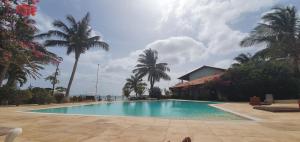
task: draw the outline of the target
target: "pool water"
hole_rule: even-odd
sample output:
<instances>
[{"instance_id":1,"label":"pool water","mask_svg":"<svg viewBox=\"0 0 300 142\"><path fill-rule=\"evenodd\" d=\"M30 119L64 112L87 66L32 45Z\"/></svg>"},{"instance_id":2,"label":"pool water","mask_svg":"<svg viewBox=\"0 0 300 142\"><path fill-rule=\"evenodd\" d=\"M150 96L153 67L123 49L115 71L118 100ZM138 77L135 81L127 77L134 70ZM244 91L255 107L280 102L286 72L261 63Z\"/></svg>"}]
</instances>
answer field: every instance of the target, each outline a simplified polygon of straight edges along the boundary
<instances>
[{"instance_id":1,"label":"pool water","mask_svg":"<svg viewBox=\"0 0 300 142\"><path fill-rule=\"evenodd\" d=\"M196 119L219 120L245 120L245 118L239 116L222 110L208 105L211 104L216 104L213 102L202 102L190 101L168 100L162 100L158 101L143 101L123 102L119 102L103 103L86 105L67 107L53 108L34 110L30 112L49 113L70 114L93 115L123 116L148 117L168 118L173 119Z\"/></svg>"}]
</instances>

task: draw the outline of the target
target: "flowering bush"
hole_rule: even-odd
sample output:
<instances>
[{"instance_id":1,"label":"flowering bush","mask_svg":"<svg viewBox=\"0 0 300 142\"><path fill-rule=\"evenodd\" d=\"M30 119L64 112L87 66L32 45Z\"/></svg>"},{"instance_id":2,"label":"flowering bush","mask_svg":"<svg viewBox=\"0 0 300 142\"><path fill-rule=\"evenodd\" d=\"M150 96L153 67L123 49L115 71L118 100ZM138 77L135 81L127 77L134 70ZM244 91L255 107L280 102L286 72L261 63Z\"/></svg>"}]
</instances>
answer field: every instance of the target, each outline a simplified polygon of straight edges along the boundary
<instances>
[{"instance_id":1,"label":"flowering bush","mask_svg":"<svg viewBox=\"0 0 300 142\"><path fill-rule=\"evenodd\" d=\"M16 13L21 15L24 16L31 16L29 15L35 16L37 11L37 9L34 5L26 4L20 4L22 5L17 5L16 9Z\"/></svg>"}]
</instances>

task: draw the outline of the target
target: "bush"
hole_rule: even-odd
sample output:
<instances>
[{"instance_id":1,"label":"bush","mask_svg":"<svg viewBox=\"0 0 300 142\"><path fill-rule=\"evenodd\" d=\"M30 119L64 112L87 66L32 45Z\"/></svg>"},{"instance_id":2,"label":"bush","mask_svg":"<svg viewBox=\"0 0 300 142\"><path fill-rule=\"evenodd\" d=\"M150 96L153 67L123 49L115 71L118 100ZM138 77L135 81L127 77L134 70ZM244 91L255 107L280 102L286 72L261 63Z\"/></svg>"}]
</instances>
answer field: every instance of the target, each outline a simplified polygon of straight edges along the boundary
<instances>
[{"instance_id":1,"label":"bush","mask_svg":"<svg viewBox=\"0 0 300 142\"><path fill-rule=\"evenodd\" d=\"M0 104L2 105L6 105L11 104L12 99L13 101L13 97L16 93L16 90L10 87L4 86L5 87L1 87L0 90Z\"/></svg>"},{"instance_id":2,"label":"bush","mask_svg":"<svg viewBox=\"0 0 300 142\"><path fill-rule=\"evenodd\" d=\"M31 91L27 90L16 90L13 88L4 86L6 87L0 87L0 99L1 105L17 105L29 103L32 97L32 95Z\"/></svg>"},{"instance_id":3,"label":"bush","mask_svg":"<svg viewBox=\"0 0 300 142\"><path fill-rule=\"evenodd\" d=\"M55 92L54 97L57 103L63 103L63 102L65 95L64 93L56 93Z\"/></svg>"},{"instance_id":4,"label":"bush","mask_svg":"<svg viewBox=\"0 0 300 142\"><path fill-rule=\"evenodd\" d=\"M51 91L47 89L41 88L35 87L37 88L34 88L31 90L33 94L32 98L31 103L38 104L47 104L55 102L55 98L51 95Z\"/></svg>"},{"instance_id":5,"label":"bush","mask_svg":"<svg viewBox=\"0 0 300 142\"><path fill-rule=\"evenodd\" d=\"M162 95L161 89L158 87L153 87L151 91L150 89L150 96L151 98L155 98L160 99Z\"/></svg>"},{"instance_id":6,"label":"bush","mask_svg":"<svg viewBox=\"0 0 300 142\"><path fill-rule=\"evenodd\" d=\"M263 99L265 98L265 94L273 94L274 99L297 99L299 92L299 79L294 76L293 72L287 64L283 62L271 61L266 61L254 62L254 61L242 65L238 67L230 68L221 78L221 79L210 82L211 87L217 89L223 95L221 96L226 98L231 101L249 101L249 98L253 96L257 96Z\"/></svg>"},{"instance_id":7,"label":"bush","mask_svg":"<svg viewBox=\"0 0 300 142\"><path fill-rule=\"evenodd\" d=\"M32 92L29 90L17 90L16 93L13 98L13 104L17 105L30 103L30 102L32 98Z\"/></svg>"}]
</instances>

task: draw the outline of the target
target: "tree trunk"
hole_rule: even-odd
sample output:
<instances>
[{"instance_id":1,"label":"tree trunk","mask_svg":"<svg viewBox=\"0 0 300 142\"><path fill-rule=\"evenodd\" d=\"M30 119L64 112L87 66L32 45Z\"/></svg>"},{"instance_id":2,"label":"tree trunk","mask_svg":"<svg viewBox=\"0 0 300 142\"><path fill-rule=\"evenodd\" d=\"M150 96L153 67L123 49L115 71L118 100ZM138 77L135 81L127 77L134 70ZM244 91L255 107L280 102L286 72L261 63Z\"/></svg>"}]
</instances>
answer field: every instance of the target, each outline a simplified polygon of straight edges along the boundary
<instances>
[{"instance_id":1,"label":"tree trunk","mask_svg":"<svg viewBox=\"0 0 300 142\"><path fill-rule=\"evenodd\" d=\"M11 74L8 78L6 85L7 86L13 88L17 88L17 83L15 74Z\"/></svg>"},{"instance_id":2,"label":"tree trunk","mask_svg":"<svg viewBox=\"0 0 300 142\"><path fill-rule=\"evenodd\" d=\"M2 86L3 82L3 81L5 78L5 76L8 70L9 66L10 63L8 63L4 65L3 68L0 72L0 88Z\"/></svg>"},{"instance_id":3,"label":"tree trunk","mask_svg":"<svg viewBox=\"0 0 300 142\"><path fill-rule=\"evenodd\" d=\"M56 83L59 83L57 82L57 78L59 67L58 69L59 65L59 62L56 67L56 70L54 76L54 81L52 85L53 85L52 88L52 97L54 95L55 87Z\"/></svg>"},{"instance_id":4,"label":"tree trunk","mask_svg":"<svg viewBox=\"0 0 300 142\"><path fill-rule=\"evenodd\" d=\"M296 55L295 54L293 61L294 59L293 63L294 61L294 72L296 77L299 77L300 73L299 64L299 57Z\"/></svg>"},{"instance_id":5,"label":"tree trunk","mask_svg":"<svg viewBox=\"0 0 300 142\"><path fill-rule=\"evenodd\" d=\"M66 93L66 96L68 99L69 95L69 94L71 87L74 77L76 71L79 58L76 58L75 61L72 72L68 85Z\"/></svg>"},{"instance_id":6,"label":"tree trunk","mask_svg":"<svg viewBox=\"0 0 300 142\"><path fill-rule=\"evenodd\" d=\"M52 92L51 93L53 97L55 89L55 84L56 83L52 84Z\"/></svg>"},{"instance_id":7,"label":"tree trunk","mask_svg":"<svg viewBox=\"0 0 300 142\"><path fill-rule=\"evenodd\" d=\"M154 85L154 80L155 79L151 78L150 83L150 87L149 96L152 97L152 92Z\"/></svg>"}]
</instances>

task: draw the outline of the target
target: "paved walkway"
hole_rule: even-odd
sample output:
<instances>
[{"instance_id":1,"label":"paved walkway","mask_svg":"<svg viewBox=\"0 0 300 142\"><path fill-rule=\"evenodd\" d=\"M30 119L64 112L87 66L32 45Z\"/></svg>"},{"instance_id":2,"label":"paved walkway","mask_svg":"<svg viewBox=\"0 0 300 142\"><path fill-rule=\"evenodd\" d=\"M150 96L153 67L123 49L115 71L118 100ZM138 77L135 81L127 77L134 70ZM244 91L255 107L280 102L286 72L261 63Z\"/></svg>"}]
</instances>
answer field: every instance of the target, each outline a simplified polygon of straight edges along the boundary
<instances>
[{"instance_id":1,"label":"paved walkway","mask_svg":"<svg viewBox=\"0 0 300 142\"><path fill-rule=\"evenodd\" d=\"M0 126L11 127L19 127L23 128L23 134L15 140L18 142L103 142L179 142L186 136L190 136L193 142L300 142L300 113L274 113L251 109L253 108L247 104L239 103L227 103L225 104L217 104L221 107L254 117L261 119L260 121L211 121L189 120L175 120L151 118L117 117L76 116L53 115L43 114L36 114L17 112L35 108L43 108L57 105L33 106L9 107L0 107ZM295 103L293 106L298 107ZM0 140L4 140L1 136Z\"/></svg>"}]
</instances>

